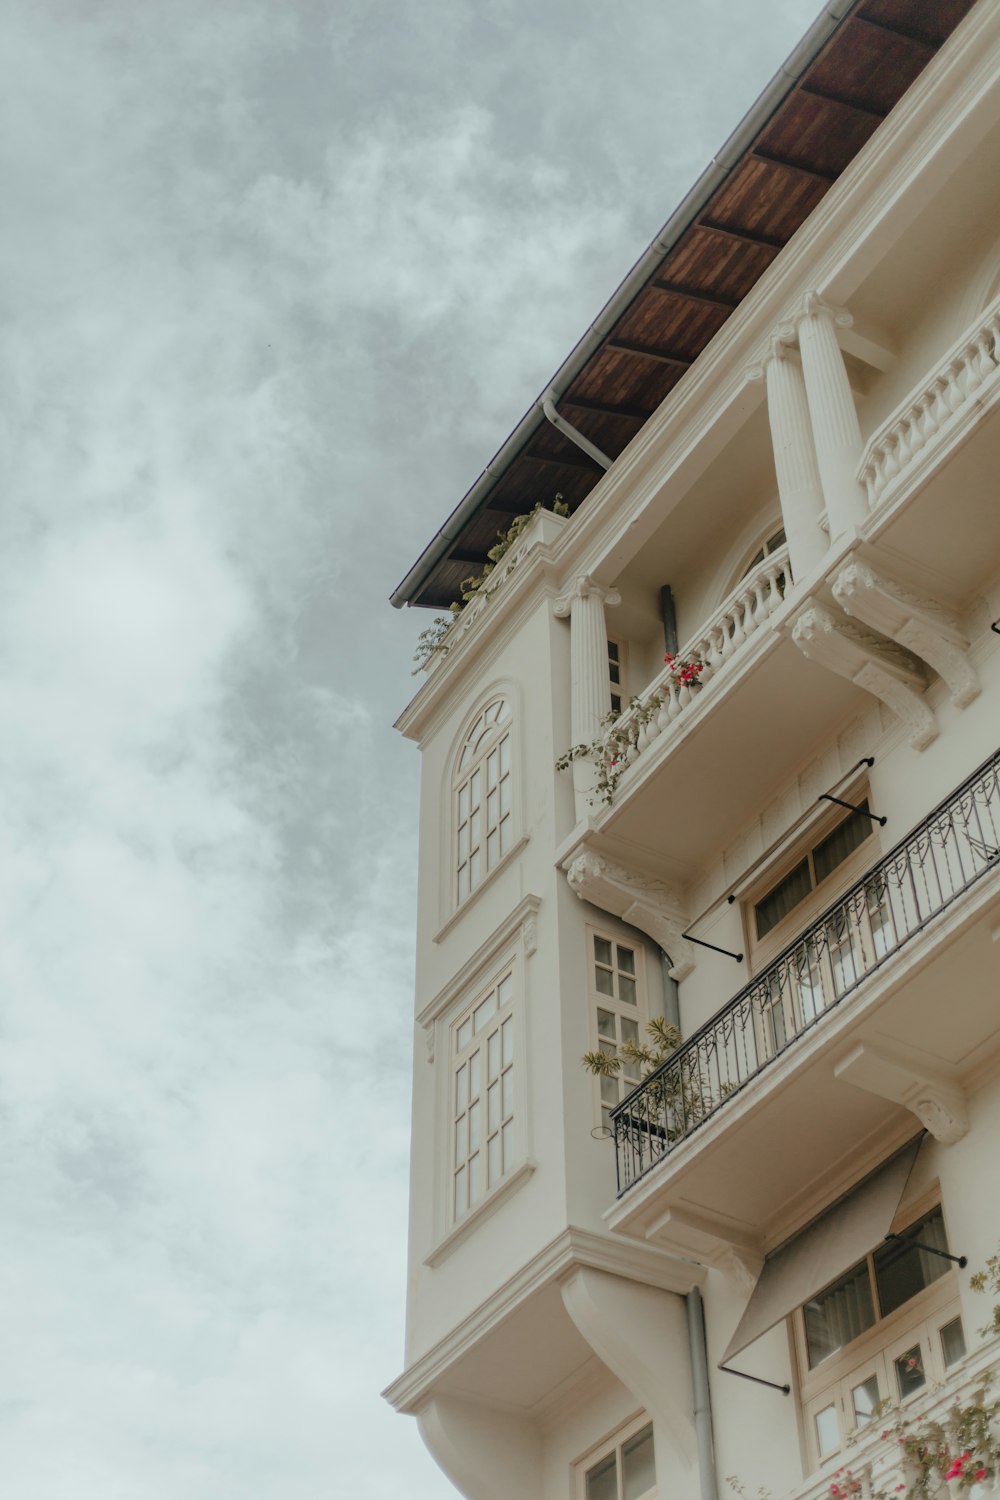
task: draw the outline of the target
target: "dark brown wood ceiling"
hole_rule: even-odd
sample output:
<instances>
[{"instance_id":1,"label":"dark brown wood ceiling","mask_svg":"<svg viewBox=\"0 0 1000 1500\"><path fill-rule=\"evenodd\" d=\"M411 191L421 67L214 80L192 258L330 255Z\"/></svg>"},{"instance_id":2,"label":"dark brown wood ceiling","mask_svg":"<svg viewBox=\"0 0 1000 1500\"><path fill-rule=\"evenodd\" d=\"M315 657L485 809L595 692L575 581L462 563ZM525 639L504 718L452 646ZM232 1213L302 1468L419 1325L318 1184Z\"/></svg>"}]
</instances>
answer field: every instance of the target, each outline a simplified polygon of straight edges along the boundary
<instances>
[{"instance_id":1,"label":"dark brown wood ceiling","mask_svg":"<svg viewBox=\"0 0 1000 1500\"><path fill-rule=\"evenodd\" d=\"M975 2L971 0L859 0L668 254L560 398L558 411L604 453L615 459L679 381ZM533 433L460 532L447 554L431 569L406 602L439 609L460 598L461 582L482 567L488 551L514 516L530 511L539 501L549 509L560 495L575 512L601 477L602 467L546 422Z\"/></svg>"}]
</instances>

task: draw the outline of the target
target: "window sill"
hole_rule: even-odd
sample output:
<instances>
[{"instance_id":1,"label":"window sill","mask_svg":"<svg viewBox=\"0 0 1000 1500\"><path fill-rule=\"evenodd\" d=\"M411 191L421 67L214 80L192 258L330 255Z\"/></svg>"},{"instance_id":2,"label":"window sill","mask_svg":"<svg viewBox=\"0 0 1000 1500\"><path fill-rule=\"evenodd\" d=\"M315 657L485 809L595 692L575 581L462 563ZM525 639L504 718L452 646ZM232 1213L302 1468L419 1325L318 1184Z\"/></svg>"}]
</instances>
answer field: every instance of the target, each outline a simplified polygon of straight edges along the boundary
<instances>
[{"instance_id":1,"label":"window sill","mask_svg":"<svg viewBox=\"0 0 1000 1500\"><path fill-rule=\"evenodd\" d=\"M482 894L494 881L499 874L522 852L529 840L528 835L524 835L510 848L470 895L457 907L433 937L432 941L436 944L440 943L449 932L477 901Z\"/></svg>"},{"instance_id":2,"label":"window sill","mask_svg":"<svg viewBox=\"0 0 1000 1500\"><path fill-rule=\"evenodd\" d=\"M445 1260L460 1243L520 1187L534 1172L537 1164L532 1159L526 1159L489 1194L477 1207L469 1212L433 1249L423 1262L426 1267L435 1267Z\"/></svg>"}]
</instances>

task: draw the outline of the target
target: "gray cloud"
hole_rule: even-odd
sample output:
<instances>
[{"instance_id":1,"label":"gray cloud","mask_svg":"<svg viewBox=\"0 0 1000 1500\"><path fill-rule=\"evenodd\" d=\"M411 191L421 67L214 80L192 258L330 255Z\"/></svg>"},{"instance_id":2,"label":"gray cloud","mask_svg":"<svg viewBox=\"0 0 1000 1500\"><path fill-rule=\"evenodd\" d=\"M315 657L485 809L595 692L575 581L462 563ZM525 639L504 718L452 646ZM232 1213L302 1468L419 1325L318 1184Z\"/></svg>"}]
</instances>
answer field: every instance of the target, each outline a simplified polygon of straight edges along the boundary
<instances>
[{"instance_id":1,"label":"gray cloud","mask_svg":"<svg viewBox=\"0 0 1000 1500\"><path fill-rule=\"evenodd\" d=\"M0 1181L6 1226L0 1260L4 1346L18 1351L0 1379L0 1461L12 1495L111 1500L313 1500L321 1495L442 1500L450 1488L377 1394L401 1363L417 757L387 727L411 690L409 655L423 619L391 614L384 598L810 18L811 5L775 3L736 26L731 5L462 3L111 3L8 5L1 19L0 167L9 215L1 247L0 457L8 500L0 517L0 667L4 927L0 942Z\"/></svg>"}]
</instances>

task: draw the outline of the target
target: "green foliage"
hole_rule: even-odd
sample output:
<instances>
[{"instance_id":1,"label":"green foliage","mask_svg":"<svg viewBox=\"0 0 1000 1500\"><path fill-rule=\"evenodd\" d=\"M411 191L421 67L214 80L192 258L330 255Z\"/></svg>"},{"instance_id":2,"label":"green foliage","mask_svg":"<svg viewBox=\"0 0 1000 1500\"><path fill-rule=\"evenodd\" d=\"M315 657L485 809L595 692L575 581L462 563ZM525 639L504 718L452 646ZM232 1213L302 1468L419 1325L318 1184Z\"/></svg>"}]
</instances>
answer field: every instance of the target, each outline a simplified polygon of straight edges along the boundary
<instances>
[{"instance_id":1,"label":"green foliage","mask_svg":"<svg viewBox=\"0 0 1000 1500\"><path fill-rule=\"evenodd\" d=\"M445 654L450 648L446 638L452 625L466 604L475 598L491 592L486 586L498 564L522 534L538 512L543 508L540 501L530 512L517 516L506 531L497 533L498 540L487 552L488 561L482 573L465 579L461 584L462 602L453 602L449 607L451 618L438 616L419 634L413 658L415 665L411 675L417 675L436 654ZM569 516L569 506L558 493L551 508L553 514L562 517Z\"/></svg>"}]
</instances>

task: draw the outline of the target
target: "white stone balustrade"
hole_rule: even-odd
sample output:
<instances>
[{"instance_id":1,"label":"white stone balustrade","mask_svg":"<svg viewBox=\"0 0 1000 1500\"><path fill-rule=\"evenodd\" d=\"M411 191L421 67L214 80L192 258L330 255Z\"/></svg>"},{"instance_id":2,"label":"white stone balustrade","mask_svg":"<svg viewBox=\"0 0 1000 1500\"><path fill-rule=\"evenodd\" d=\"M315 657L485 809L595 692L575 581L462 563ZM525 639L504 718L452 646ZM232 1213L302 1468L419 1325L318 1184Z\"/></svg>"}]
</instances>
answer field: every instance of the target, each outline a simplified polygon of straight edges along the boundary
<instances>
[{"instance_id":1,"label":"white stone balustrade","mask_svg":"<svg viewBox=\"0 0 1000 1500\"><path fill-rule=\"evenodd\" d=\"M616 720L612 731L617 755L631 766L653 740L657 739L679 718L715 676L740 654L749 638L781 604L791 574L788 550L786 545L776 550L747 574L701 630L677 652L679 661L700 660L705 666L696 686L678 685L667 666L639 699Z\"/></svg>"},{"instance_id":2,"label":"white stone balustrade","mask_svg":"<svg viewBox=\"0 0 1000 1500\"><path fill-rule=\"evenodd\" d=\"M984 387L995 385L1000 364L1000 297L944 356L916 394L908 397L870 439L863 454L858 477L866 487L869 509L878 508L897 479L909 468L918 454L940 441L984 393Z\"/></svg>"}]
</instances>

